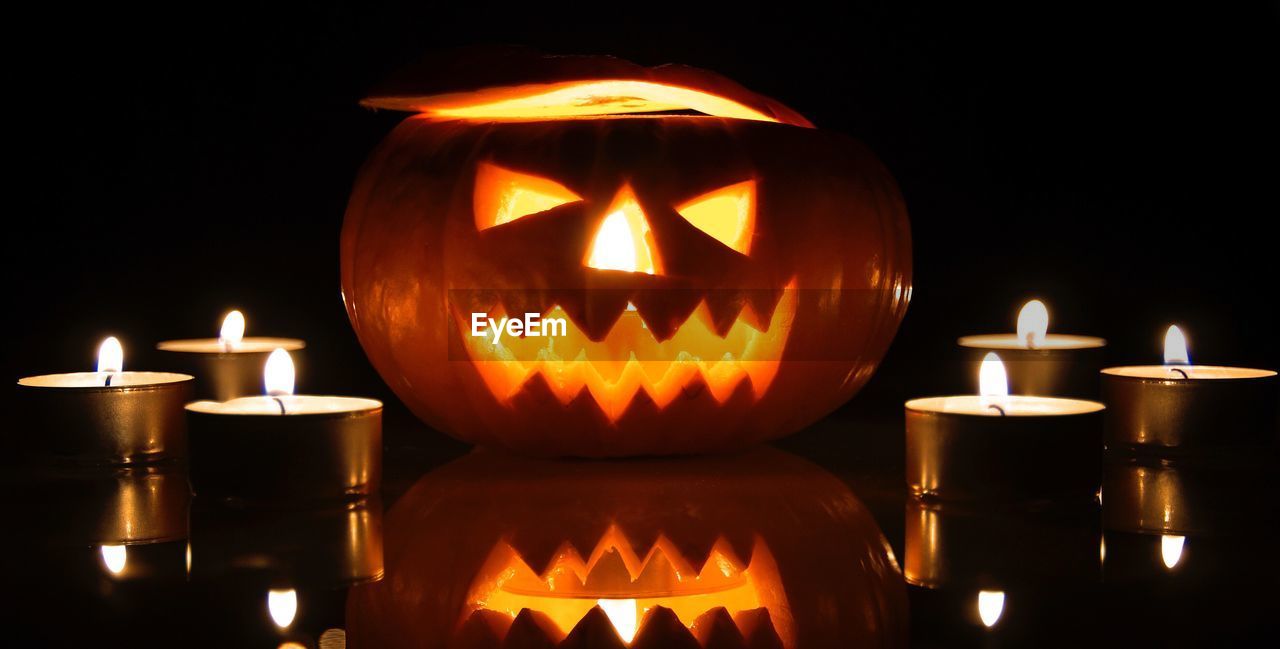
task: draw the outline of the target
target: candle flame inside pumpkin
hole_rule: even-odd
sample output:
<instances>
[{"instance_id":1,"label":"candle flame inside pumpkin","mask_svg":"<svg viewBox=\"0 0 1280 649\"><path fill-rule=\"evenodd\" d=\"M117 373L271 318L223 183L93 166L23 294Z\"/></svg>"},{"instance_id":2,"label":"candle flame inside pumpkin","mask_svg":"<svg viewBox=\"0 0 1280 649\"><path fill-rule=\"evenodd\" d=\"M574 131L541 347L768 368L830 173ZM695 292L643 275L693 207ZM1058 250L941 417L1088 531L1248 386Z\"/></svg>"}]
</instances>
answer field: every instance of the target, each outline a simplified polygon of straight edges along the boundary
<instances>
[{"instance_id":1,"label":"candle flame inside pumpkin","mask_svg":"<svg viewBox=\"0 0 1280 649\"><path fill-rule=\"evenodd\" d=\"M633 599L599 599L595 602L605 613L623 641L629 643L633 640L636 632L638 615L637 608L637 601Z\"/></svg>"},{"instance_id":2,"label":"candle flame inside pumpkin","mask_svg":"<svg viewBox=\"0 0 1280 649\"><path fill-rule=\"evenodd\" d=\"M615 270L653 275L659 272L660 264L651 244L652 236L648 222L644 213L630 188L623 186L594 238L586 263L588 267L603 270Z\"/></svg>"},{"instance_id":3,"label":"candle flame inside pumpkin","mask_svg":"<svg viewBox=\"0 0 1280 649\"><path fill-rule=\"evenodd\" d=\"M1020 311L1017 320L1017 339L1032 349L1038 348L1044 345L1048 327L1049 318L1047 307L1039 299L1033 299L1025 304Z\"/></svg>"},{"instance_id":4,"label":"candle flame inside pumpkin","mask_svg":"<svg viewBox=\"0 0 1280 649\"><path fill-rule=\"evenodd\" d=\"M1167 330L1164 341L1164 363L1167 365L1182 365L1189 364L1189 356L1186 339L1185 335L1179 327L1175 325L1171 325Z\"/></svg>"},{"instance_id":5,"label":"candle flame inside pumpkin","mask_svg":"<svg viewBox=\"0 0 1280 649\"><path fill-rule=\"evenodd\" d=\"M123 351L122 346L118 339L114 337L108 337L101 343L98 353L97 371L107 373L121 372L123 368Z\"/></svg>"},{"instance_id":6,"label":"candle flame inside pumpkin","mask_svg":"<svg viewBox=\"0 0 1280 649\"><path fill-rule=\"evenodd\" d=\"M243 338L246 326L245 319L242 313L237 310L233 310L224 317L221 327L219 341L225 345L234 346L239 344Z\"/></svg>"},{"instance_id":7,"label":"candle flame inside pumpkin","mask_svg":"<svg viewBox=\"0 0 1280 649\"><path fill-rule=\"evenodd\" d=\"M266 394L272 396L289 395L293 394L295 382L295 368L291 357L287 351L282 348L276 348L269 356L264 368L264 384Z\"/></svg>"}]
</instances>

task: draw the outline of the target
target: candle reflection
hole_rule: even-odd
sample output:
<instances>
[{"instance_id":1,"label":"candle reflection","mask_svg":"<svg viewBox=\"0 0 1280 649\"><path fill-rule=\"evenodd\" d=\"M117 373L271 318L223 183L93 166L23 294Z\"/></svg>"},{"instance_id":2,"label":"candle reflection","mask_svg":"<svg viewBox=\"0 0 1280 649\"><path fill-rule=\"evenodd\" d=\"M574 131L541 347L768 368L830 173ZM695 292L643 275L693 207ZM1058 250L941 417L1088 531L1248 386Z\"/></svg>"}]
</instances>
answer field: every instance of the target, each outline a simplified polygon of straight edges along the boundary
<instances>
[{"instance_id":1,"label":"candle reflection","mask_svg":"<svg viewBox=\"0 0 1280 649\"><path fill-rule=\"evenodd\" d=\"M999 620L1003 612L1005 601L1005 595L1004 591L994 590L995 591L983 590L978 593L977 600L977 606L980 618L985 627L990 628L994 626Z\"/></svg>"},{"instance_id":2,"label":"candle reflection","mask_svg":"<svg viewBox=\"0 0 1280 649\"><path fill-rule=\"evenodd\" d=\"M1163 535L1161 539L1161 557L1164 564L1167 568L1171 570L1177 566L1181 560L1185 542L1185 537L1178 535Z\"/></svg>"},{"instance_id":3,"label":"candle reflection","mask_svg":"<svg viewBox=\"0 0 1280 649\"><path fill-rule=\"evenodd\" d=\"M104 566L113 575L118 576L123 572L127 564L127 548L123 545L102 545L100 551Z\"/></svg>"},{"instance_id":4,"label":"candle reflection","mask_svg":"<svg viewBox=\"0 0 1280 649\"><path fill-rule=\"evenodd\" d=\"M298 606L296 589L273 589L268 592L267 603L269 614L276 626L282 629L288 628L294 621Z\"/></svg>"}]
</instances>

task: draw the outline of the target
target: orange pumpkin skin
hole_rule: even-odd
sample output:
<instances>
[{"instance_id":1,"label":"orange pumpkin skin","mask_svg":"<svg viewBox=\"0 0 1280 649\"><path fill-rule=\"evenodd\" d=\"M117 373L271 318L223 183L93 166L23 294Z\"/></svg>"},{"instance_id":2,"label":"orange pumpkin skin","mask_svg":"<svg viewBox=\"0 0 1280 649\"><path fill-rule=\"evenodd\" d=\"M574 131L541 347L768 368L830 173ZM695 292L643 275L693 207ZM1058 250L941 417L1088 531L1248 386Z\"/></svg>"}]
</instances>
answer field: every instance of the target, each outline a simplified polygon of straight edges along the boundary
<instances>
[{"instance_id":1,"label":"orange pumpkin skin","mask_svg":"<svg viewBox=\"0 0 1280 649\"><path fill-rule=\"evenodd\" d=\"M413 412L431 426L469 442L540 456L611 456L700 453L741 447L796 432L849 400L871 376L895 334L910 297L910 235L905 209L893 179L871 153L851 138L798 125L705 116L676 115L506 121L469 121L420 114L404 121L381 144L359 174L346 213L341 246L343 296L354 330L376 370ZM512 312L563 308L573 325L596 341L605 338L631 301L654 336L671 335L705 308L718 331L750 313L767 324L786 286L794 290L794 311L767 385L747 380L716 391L698 373L662 404L642 388L621 407L604 408L587 388L567 396L536 371L510 393L495 394L460 342L468 313L483 309L480 294L496 298ZM553 181L574 191L582 200L479 232L474 204L477 168L488 163ZM656 274L593 269L584 262L604 215L623 187L631 188L648 221L662 269ZM755 182L756 210L749 254L740 254L690 225L674 208L694 196L747 179Z\"/></svg>"},{"instance_id":2,"label":"orange pumpkin skin","mask_svg":"<svg viewBox=\"0 0 1280 649\"><path fill-rule=\"evenodd\" d=\"M507 612L491 638L475 633L475 586L500 577L486 573L486 559L497 542L509 544L533 570L542 570L569 546L587 558L610 528L620 532L640 556L665 539L695 566L708 559L719 541L746 562L754 545L767 548L776 567L775 580L757 585L785 649L904 647L907 639L907 599L902 575L873 517L840 480L803 459L766 447L740 455L601 462L525 459L478 451L422 477L386 515L385 579L353 588L347 602L347 632L352 648L527 646L503 635L514 632ZM694 647L685 628L646 635L643 622L632 646ZM559 646L573 646L574 631L564 629L571 637ZM553 647L563 634L548 633ZM720 646L700 636L703 646ZM573 629L589 626L588 616Z\"/></svg>"}]
</instances>

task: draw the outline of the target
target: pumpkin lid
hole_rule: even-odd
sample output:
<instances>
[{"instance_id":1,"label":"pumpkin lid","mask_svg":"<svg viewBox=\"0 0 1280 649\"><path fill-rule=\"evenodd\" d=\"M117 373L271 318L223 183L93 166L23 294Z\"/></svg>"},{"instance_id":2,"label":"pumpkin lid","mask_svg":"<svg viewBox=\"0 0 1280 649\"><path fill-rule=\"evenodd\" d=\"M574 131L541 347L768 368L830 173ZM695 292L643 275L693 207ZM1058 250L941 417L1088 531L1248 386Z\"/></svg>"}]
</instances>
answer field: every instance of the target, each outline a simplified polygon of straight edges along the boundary
<instances>
[{"instance_id":1,"label":"pumpkin lid","mask_svg":"<svg viewBox=\"0 0 1280 649\"><path fill-rule=\"evenodd\" d=\"M690 110L713 116L774 122L812 128L814 124L780 102L758 94L717 73L684 65L670 64L650 68L610 56L551 56L524 48L475 48L431 56L393 76L361 102L363 106L424 113L449 118L480 119L492 121L621 115Z\"/></svg>"}]
</instances>

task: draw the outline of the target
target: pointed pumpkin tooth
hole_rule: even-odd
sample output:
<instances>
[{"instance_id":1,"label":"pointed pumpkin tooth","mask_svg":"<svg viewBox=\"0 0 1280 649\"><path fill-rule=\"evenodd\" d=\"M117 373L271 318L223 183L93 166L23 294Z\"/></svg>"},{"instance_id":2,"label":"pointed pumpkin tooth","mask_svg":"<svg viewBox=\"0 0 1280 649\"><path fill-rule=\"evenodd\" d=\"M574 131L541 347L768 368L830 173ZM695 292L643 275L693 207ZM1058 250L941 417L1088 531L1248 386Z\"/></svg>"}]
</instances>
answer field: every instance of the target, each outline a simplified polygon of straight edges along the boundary
<instances>
[{"instance_id":1,"label":"pointed pumpkin tooth","mask_svg":"<svg viewBox=\"0 0 1280 649\"><path fill-rule=\"evenodd\" d=\"M526 312L536 312L541 313L539 301L533 291L519 290L502 290L500 294L500 304L503 310L503 315L510 318L522 318Z\"/></svg>"},{"instance_id":2,"label":"pointed pumpkin tooth","mask_svg":"<svg viewBox=\"0 0 1280 649\"><path fill-rule=\"evenodd\" d=\"M734 620L745 640L746 648L751 649L783 649L783 644L773 625L770 615L766 607L741 611L734 616Z\"/></svg>"},{"instance_id":3,"label":"pointed pumpkin tooth","mask_svg":"<svg viewBox=\"0 0 1280 649\"><path fill-rule=\"evenodd\" d=\"M568 540L584 560L588 560L594 553L608 531L609 524L607 520L598 519L589 521L580 521L573 526L574 530L566 531Z\"/></svg>"},{"instance_id":4,"label":"pointed pumpkin tooth","mask_svg":"<svg viewBox=\"0 0 1280 649\"><path fill-rule=\"evenodd\" d=\"M709 325L715 333L721 337L726 336L735 323L745 304L744 299L740 292L733 290L715 290L707 293L705 300L710 316L711 321Z\"/></svg>"},{"instance_id":5,"label":"pointed pumpkin tooth","mask_svg":"<svg viewBox=\"0 0 1280 649\"><path fill-rule=\"evenodd\" d=\"M544 575L551 569L563 551L569 550L560 534L551 530L535 529L527 528L522 530L510 540L510 545L536 575Z\"/></svg>"},{"instance_id":6,"label":"pointed pumpkin tooth","mask_svg":"<svg viewBox=\"0 0 1280 649\"><path fill-rule=\"evenodd\" d=\"M680 556L694 575L701 573L712 552L718 537L713 533L688 527L674 529L668 537L680 552Z\"/></svg>"},{"instance_id":7,"label":"pointed pumpkin tooth","mask_svg":"<svg viewBox=\"0 0 1280 649\"><path fill-rule=\"evenodd\" d=\"M706 649L746 649L746 642L736 624L725 607L716 607L700 615L694 622L691 628L692 633L701 645Z\"/></svg>"},{"instance_id":8,"label":"pointed pumpkin tooth","mask_svg":"<svg viewBox=\"0 0 1280 649\"><path fill-rule=\"evenodd\" d=\"M627 308L630 301L631 291L623 289L593 289L581 299L581 309L579 313L580 325L583 332L593 341L598 342L603 341Z\"/></svg>"},{"instance_id":9,"label":"pointed pumpkin tooth","mask_svg":"<svg viewBox=\"0 0 1280 649\"><path fill-rule=\"evenodd\" d=\"M458 630L449 646L453 647L473 649L500 649L502 645L502 640L507 634L512 622L511 616L505 613L484 609L478 609L471 614Z\"/></svg>"},{"instance_id":10,"label":"pointed pumpkin tooth","mask_svg":"<svg viewBox=\"0 0 1280 649\"><path fill-rule=\"evenodd\" d=\"M744 319L754 328L759 331L766 330L780 301L783 289L748 289L743 291L747 308L742 311L740 318Z\"/></svg>"},{"instance_id":11,"label":"pointed pumpkin tooth","mask_svg":"<svg viewBox=\"0 0 1280 649\"><path fill-rule=\"evenodd\" d=\"M635 556L643 560L650 555L657 540L659 533L652 525L642 522L619 522L619 529L623 536L629 544Z\"/></svg>"},{"instance_id":12,"label":"pointed pumpkin tooth","mask_svg":"<svg viewBox=\"0 0 1280 649\"><path fill-rule=\"evenodd\" d=\"M722 538L732 552L734 556L729 558L736 560L739 568L744 569L750 565L753 555L756 541L754 531L732 531L724 534Z\"/></svg>"},{"instance_id":13,"label":"pointed pumpkin tooth","mask_svg":"<svg viewBox=\"0 0 1280 649\"><path fill-rule=\"evenodd\" d=\"M636 580L635 587L637 592L671 591L676 589L679 585L679 576L676 568L670 561L666 553L659 549L648 559Z\"/></svg>"},{"instance_id":14,"label":"pointed pumpkin tooth","mask_svg":"<svg viewBox=\"0 0 1280 649\"><path fill-rule=\"evenodd\" d=\"M503 649L554 649L563 638L564 634L550 617L542 613L528 609L522 609L512 622L502 645Z\"/></svg>"},{"instance_id":15,"label":"pointed pumpkin tooth","mask_svg":"<svg viewBox=\"0 0 1280 649\"><path fill-rule=\"evenodd\" d=\"M633 581L630 573L619 551L611 548L605 552L591 567L584 585L585 592L596 593L604 593L625 592Z\"/></svg>"},{"instance_id":16,"label":"pointed pumpkin tooth","mask_svg":"<svg viewBox=\"0 0 1280 649\"><path fill-rule=\"evenodd\" d=\"M626 645L622 640L606 613L599 606L595 606L579 621L559 645L559 649L626 649Z\"/></svg>"},{"instance_id":17,"label":"pointed pumpkin tooth","mask_svg":"<svg viewBox=\"0 0 1280 649\"><path fill-rule=\"evenodd\" d=\"M639 626L636 634L630 645L631 649L701 649L699 643L672 610L661 606L654 606L645 615Z\"/></svg>"},{"instance_id":18,"label":"pointed pumpkin tooth","mask_svg":"<svg viewBox=\"0 0 1280 649\"><path fill-rule=\"evenodd\" d=\"M670 339L676 332L690 317L702 299L700 291L685 289L669 288L671 289L656 289L638 292L632 301L639 315L655 339L660 342Z\"/></svg>"}]
</instances>

